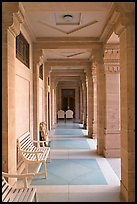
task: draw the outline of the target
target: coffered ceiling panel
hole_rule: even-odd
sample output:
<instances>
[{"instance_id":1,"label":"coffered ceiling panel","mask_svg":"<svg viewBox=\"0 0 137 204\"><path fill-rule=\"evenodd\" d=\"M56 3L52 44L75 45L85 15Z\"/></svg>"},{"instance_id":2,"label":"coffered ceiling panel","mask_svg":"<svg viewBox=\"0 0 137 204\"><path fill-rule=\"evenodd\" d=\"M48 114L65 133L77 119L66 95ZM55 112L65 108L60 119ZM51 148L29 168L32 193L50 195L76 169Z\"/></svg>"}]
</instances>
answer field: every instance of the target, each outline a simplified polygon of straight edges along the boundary
<instances>
[{"instance_id":1,"label":"coffered ceiling panel","mask_svg":"<svg viewBox=\"0 0 137 204\"><path fill-rule=\"evenodd\" d=\"M100 39L103 32L109 20L112 9L114 2L20 2L20 5L24 14L25 19L25 23L31 32L31 33L34 38L32 39L35 43L40 44L41 47L48 44L50 46L42 49L43 53L44 60L51 69L52 74L54 75L60 76L59 81L67 79L65 80L71 80L73 76L73 81L78 80L80 75L85 73L85 68L89 65L91 57L92 46L92 42L97 43ZM119 41L118 37L113 33L109 40L109 43L116 43ZM50 43L56 44L54 50ZM76 40L79 44L75 44Z\"/></svg>"},{"instance_id":2,"label":"coffered ceiling panel","mask_svg":"<svg viewBox=\"0 0 137 204\"><path fill-rule=\"evenodd\" d=\"M108 20L108 15L112 6L112 2L100 3L102 2L85 2L84 4L78 3L77 6L73 7L73 2L68 2L60 3L56 2L56 7L53 8L54 4L45 2L37 2L33 3L27 2L22 2L22 5L25 10L26 18L26 19L32 30L36 38L37 37L98 37L100 36L103 29L107 20ZM68 5L68 10L66 6ZM65 4L68 3L70 4Z\"/></svg>"}]
</instances>

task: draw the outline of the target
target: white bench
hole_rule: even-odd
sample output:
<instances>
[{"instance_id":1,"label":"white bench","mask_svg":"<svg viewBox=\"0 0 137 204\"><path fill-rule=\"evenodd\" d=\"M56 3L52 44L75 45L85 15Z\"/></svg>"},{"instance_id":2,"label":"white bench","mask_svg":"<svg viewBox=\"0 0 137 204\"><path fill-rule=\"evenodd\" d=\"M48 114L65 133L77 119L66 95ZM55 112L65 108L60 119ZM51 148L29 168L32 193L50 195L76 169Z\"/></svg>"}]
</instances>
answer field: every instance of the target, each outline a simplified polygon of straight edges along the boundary
<instances>
[{"instance_id":1,"label":"white bench","mask_svg":"<svg viewBox=\"0 0 137 204\"><path fill-rule=\"evenodd\" d=\"M71 110L67 110L66 113L66 119L72 119L73 117L73 111Z\"/></svg>"},{"instance_id":2,"label":"white bench","mask_svg":"<svg viewBox=\"0 0 137 204\"><path fill-rule=\"evenodd\" d=\"M65 112L62 110L58 110L57 115L59 120L60 119L65 119Z\"/></svg>"},{"instance_id":3,"label":"white bench","mask_svg":"<svg viewBox=\"0 0 137 204\"><path fill-rule=\"evenodd\" d=\"M3 172L2 173L2 202L37 202L36 188L32 187L28 187L27 178L30 177L34 176L34 174L19 174L21 175L10 174ZM6 181L5 177L6 177L14 178L23 179L24 183L24 186L18 188L11 185Z\"/></svg>"},{"instance_id":4,"label":"white bench","mask_svg":"<svg viewBox=\"0 0 137 204\"><path fill-rule=\"evenodd\" d=\"M30 134L28 131L27 133L26 133L17 139L17 142L19 154L21 154L21 158L22 157L25 164L25 169L28 174L28 165L33 164L38 164L38 168L36 172L35 171L35 175L45 175L45 177L47 177L46 164L46 160L49 158L50 161L50 147L45 147L44 144L45 141L36 141L31 139ZM43 163L44 167L44 171L40 172L39 171L40 168ZM40 143L43 143L43 146L41 147L40 148ZM33 144L35 143L36 145Z\"/></svg>"}]
</instances>

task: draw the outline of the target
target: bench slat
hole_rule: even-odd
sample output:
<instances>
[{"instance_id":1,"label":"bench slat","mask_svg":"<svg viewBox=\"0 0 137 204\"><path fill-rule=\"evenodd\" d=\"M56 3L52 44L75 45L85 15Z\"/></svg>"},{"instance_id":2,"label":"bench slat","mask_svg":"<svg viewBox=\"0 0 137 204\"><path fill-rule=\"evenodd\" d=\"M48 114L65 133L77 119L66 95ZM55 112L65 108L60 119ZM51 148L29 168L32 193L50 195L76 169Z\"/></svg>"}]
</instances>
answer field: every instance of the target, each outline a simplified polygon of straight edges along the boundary
<instances>
[{"instance_id":1,"label":"bench slat","mask_svg":"<svg viewBox=\"0 0 137 204\"><path fill-rule=\"evenodd\" d=\"M17 139L19 149L19 153L20 153L22 157L24 162L27 164L39 163L40 166L43 162L47 162L46 161L50 155L50 147L39 147L34 145L33 141L30 136L30 133L28 132L26 133ZM46 175L44 176L48 175L46 173L46 169L44 169L44 172L42 172Z\"/></svg>"},{"instance_id":2,"label":"bench slat","mask_svg":"<svg viewBox=\"0 0 137 204\"><path fill-rule=\"evenodd\" d=\"M2 177L2 202L31 202L35 199L36 199L36 188L31 187L29 188L26 187L22 188L16 188L12 186L9 185L7 181L6 181L4 177ZM38 200L34 200L36 201Z\"/></svg>"}]
</instances>

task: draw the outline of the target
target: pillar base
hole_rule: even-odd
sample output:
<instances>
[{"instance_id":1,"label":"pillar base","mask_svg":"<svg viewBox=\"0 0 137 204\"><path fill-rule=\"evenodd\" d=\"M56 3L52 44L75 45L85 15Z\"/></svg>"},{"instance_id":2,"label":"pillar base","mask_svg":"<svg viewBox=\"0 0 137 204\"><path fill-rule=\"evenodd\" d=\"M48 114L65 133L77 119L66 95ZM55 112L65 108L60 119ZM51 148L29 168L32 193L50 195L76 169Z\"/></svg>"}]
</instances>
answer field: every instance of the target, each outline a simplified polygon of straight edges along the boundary
<instances>
[{"instance_id":1,"label":"pillar base","mask_svg":"<svg viewBox=\"0 0 137 204\"><path fill-rule=\"evenodd\" d=\"M88 131L88 138L94 139L93 138L93 132L92 131Z\"/></svg>"},{"instance_id":2,"label":"pillar base","mask_svg":"<svg viewBox=\"0 0 137 204\"><path fill-rule=\"evenodd\" d=\"M123 185L122 180L120 182L121 185L120 186L122 197L126 202L135 202L135 191L127 191L126 187Z\"/></svg>"},{"instance_id":3,"label":"pillar base","mask_svg":"<svg viewBox=\"0 0 137 204\"><path fill-rule=\"evenodd\" d=\"M97 133L95 132L92 133L92 138L97 138Z\"/></svg>"},{"instance_id":4,"label":"pillar base","mask_svg":"<svg viewBox=\"0 0 137 204\"><path fill-rule=\"evenodd\" d=\"M103 152L105 157L107 158L111 157L109 158L120 158L121 154L120 156L120 149L104 149L104 151Z\"/></svg>"}]
</instances>

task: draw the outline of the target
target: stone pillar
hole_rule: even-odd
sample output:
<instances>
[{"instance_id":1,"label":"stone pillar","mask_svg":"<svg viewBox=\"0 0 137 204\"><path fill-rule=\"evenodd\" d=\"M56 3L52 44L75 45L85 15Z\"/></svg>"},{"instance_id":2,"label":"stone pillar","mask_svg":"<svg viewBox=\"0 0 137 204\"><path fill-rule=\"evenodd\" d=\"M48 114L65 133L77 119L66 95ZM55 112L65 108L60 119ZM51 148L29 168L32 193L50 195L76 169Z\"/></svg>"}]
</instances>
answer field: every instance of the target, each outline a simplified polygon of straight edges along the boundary
<instances>
[{"instance_id":1,"label":"stone pillar","mask_svg":"<svg viewBox=\"0 0 137 204\"><path fill-rule=\"evenodd\" d=\"M55 92L56 87L55 84L55 77L52 76L51 79L51 84L50 88L51 92L51 129L55 128L56 120L55 116L56 108Z\"/></svg>"},{"instance_id":2,"label":"stone pillar","mask_svg":"<svg viewBox=\"0 0 137 204\"><path fill-rule=\"evenodd\" d=\"M114 28L115 33L119 35L120 41L120 105L121 127L121 190L122 194L127 202L135 202L135 2L131 3L127 2L124 4L118 4L117 11L120 12L120 16Z\"/></svg>"},{"instance_id":3,"label":"stone pillar","mask_svg":"<svg viewBox=\"0 0 137 204\"><path fill-rule=\"evenodd\" d=\"M82 92L83 106L83 126L86 130L87 125L86 123L86 119L87 111L86 113L87 100L86 87L86 77L83 77L82 80Z\"/></svg>"},{"instance_id":4,"label":"stone pillar","mask_svg":"<svg viewBox=\"0 0 137 204\"><path fill-rule=\"evenodd\" d=\"M48 89L49 87L48 94L48 105L49 103L48 110L48 119L49 117L48 121L49 123L48 122L49 130L53 129L52 128L52 95L51 97L52 93L51 91L52 89L51 88L52 84L51 77L51 73L50 71L49 80L49 84Z\"/></svg>"},{"instance_id":5,"label":"stone pillar","mask_svg":"<svg viewBox=\"0 0 137 204\"><path fill-rule=\"evenodd\" d=\"M79 113L80 103L80 99L79 86L75 88L75 119L78 119L80 117Z\"/></svg>"},{"instance_id":6,"label":"stone pillar","mask_svg":"<svg viewBox=\"0 0 137 204\"><path fill-rule=\"evenodd\" d=\"M79 115L80 119L80 123L84 124L83 123L83 97L82 88L82 84L81 82L79 88L80 86L79 90L80 88L80 108L79 113L80 111L80 117Z\"/></svg>"},{"instance_id":7,"label":"stone pillar","mask_svg":"<svg viewBox=\"0 0 137 204\"><path fill-rule=\"evenodd\" d=\"M36 47L34 45L33 54L33 104L34 102L33 107L33 130L34 136L33 134L34 139L38 140L39 138L39 67L43 62L42 54L42 50L34 48Z\"/></svg>"},{"instance_id":8,"label":"stone pillar","mask_svg":"<svg viewBox=\"0 0 137 204\"><path fill-rule=\"evenodd\" d=\"M103 155L104 145L104 137L105 119L105 83L104 66L103 55L104 51L102 43L99 47L93 50L93 61L95 61L96 66L97 84L97 150L98 154Z\"/></svg>"},{"instance_id":9,"label":"stone pillar","mask_svg":"<svg viewBox=\"0 0 137 204\"><path fill-rule=\"evenodd\" d=\"M17 170L17 154L16 150L17 150L16 138L15 129L16 131L15 122L15 69L16 47L16 36L19 35L20 31L20 26L24 19L23 15L19 7L19 2L6 2L2 2L2 171L4 171L10 173L15 173ZM10 183L10 178L9 181Z\"/></svg>"},{"instance_id":10,"label":"stone pillar","mask_svg":"<svg viewBox=\"0 0 137 204\"><path fill-rule=\"evenodd\" d=\"M87 82L87 121L88 127L87 125L88 132L88 136L89 138L93 138L93 122L92 124L93 120L92 122L93 118L93 87L92 74L91 69L89 66L86 70Z\"/></svg>"},{"instance_id":11,"label":"stone pillar","mask_svg":"<svg viewBox=\"0 0 137 204\"><path fill-rule=\"evenodd\" d=\"M106 77L105 75L106 81L106 115L105 113L106 120L104 136L104 142L105 140L104 149L104 156L107 157L120 157L120 72L120 68L118 65L116 66L112 64L113 65L105 65L105 71Z\"/></svg>"},{"instance_id":12,"label":"stone pillar","mask_svg":"<svg viewBox=\"0 0 137 204\"><path fill-rule=\"evenodd\" d=\"M96 72L96 68L94 64L92 62L92 73L93 87L93 138L97 138L97 85Z\"/></svg>"},{"instance_id":13,"label":"stone pillar","mask_svg":"<svg viewBox=\"0 0 137 204\"><path fill-rule=\"evenodd\" d=\"M48 80L50 72L50 67L47 66L45 62L44 64L44 74L45 88L45 121L47 124L47 128L49 131L49 120L48 122L49 119L48 114L49 108L48 99L48 95L49 89Z\"/></svg>"},{"instance_id":14,"label":"stone pillar","mask_svg":"<svg viewBox=\"0 0 137 204\"><path fill-rule=\"evenodd\" d=\"M57 120L57 83L58 83L55 79L54 85L55 89L54 87L54 126L56 126Z\"/></svg>"}]
</instances>

